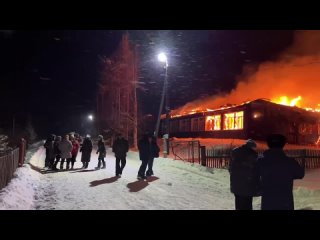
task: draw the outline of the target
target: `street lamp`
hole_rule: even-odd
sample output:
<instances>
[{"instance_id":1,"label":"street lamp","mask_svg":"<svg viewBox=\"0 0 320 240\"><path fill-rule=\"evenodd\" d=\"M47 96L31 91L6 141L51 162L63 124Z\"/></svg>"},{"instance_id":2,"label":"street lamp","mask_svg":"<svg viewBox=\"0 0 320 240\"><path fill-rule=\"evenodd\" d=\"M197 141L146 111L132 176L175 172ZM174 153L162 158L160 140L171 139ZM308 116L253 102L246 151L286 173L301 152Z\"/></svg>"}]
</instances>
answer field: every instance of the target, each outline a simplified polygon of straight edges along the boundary
<instances>
[{"instance_id":1,"label":"street lamp","mask_svg":"<svg viewBox=\"0 0 320 240\"><path fill-rule=\"evenodd\" d=\"M168 65L168 61L167 57L165 53L161 53L157 56L159 61L164 63L165 73L164 86L163 84L162 96L159 111L157 122L156 126L155 137L158 137L159 128L160 124L161 114L163 108L164 100L165 95L166 97L166 103L165 107L166 115L165 126L163 138L164 142L163 153L166 158L169 153L169 130L170 112L169 103L168 84L167 78L168 76L167 71Z\"/></svg>"},{"instance_id":2,"label":"street lamp","mask_svg":"<svg viewBox=\"0 0 320 240\"><path fill-rule=\"evenodd\" d=\"M91 115L88 115L88 119L91 121L93 121L93 115L89 114Z\"/></svg>"},{"instance_id":3,"label":"street lamp","mask_svg":"<svg viewBox=\"0 0 320 240\"><path fill-rule=\"evenodd\" d=\"M165 63L165 67L166 69L168 65L167 56L164 54L166 53L161 53L159 54L158 55L158 60L161 62Z\"/></svg>"}]
</instances>

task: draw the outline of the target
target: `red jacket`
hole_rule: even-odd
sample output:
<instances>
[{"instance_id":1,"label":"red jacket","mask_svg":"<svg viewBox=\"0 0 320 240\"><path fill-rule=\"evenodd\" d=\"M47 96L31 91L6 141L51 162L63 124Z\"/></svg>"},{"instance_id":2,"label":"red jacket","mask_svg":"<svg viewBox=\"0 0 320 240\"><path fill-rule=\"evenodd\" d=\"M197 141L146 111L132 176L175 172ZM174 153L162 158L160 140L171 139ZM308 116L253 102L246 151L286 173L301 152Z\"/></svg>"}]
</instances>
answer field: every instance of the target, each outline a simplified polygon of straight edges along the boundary
<instances>
[{"instance_id":1,"label":"red jacket","mask_svg":"<svg viewBox=\"0 0 320 240\"><path fill-rule=\"evenodd\" d=\"M72 143L72 151L71 152L72 156L77 156L80 146L79 142L77 140L73 140Z\"/></svg>"}]
</instances>

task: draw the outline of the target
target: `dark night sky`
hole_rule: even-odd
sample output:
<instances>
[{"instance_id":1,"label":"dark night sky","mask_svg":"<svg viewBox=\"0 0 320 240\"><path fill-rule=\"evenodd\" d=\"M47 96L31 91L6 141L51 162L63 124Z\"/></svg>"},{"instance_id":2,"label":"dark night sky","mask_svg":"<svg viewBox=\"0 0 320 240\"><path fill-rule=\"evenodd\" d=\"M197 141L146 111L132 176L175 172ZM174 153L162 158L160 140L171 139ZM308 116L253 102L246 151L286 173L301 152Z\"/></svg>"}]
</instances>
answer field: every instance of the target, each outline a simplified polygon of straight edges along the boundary
<instances>
[{"instance_id":1,"label":"dark night sky","mask_svg":"<svg viewBox=\"0 0 320 240\"><path fill-rule=\"evenodd\" d=\"M80 123L82 117L95 110L95 100L97 85L101 70L100 56L109 56L116 48L124 31L120 30L62 30L58 31L0 31L0 76L2 120L10 119L12 114L24 116L30 114L34 122L48 131L54 131L58 129L67 129ZM140 109L145 113L157 114L160 99L163 80L163 70L157 61L156 54L163 49L169 56L169 64L170 104L173 109L201 96L212 95L220 91L229 92L235 85L235 77L241 73L243 65L247 63L257 63L274 58L280 52L290 45L293 39L293 31L265 30L161 30L128 30L131 40L139 44L140 66L140 82L147 91L139 91Z\"/></svg>"}]
</instances>

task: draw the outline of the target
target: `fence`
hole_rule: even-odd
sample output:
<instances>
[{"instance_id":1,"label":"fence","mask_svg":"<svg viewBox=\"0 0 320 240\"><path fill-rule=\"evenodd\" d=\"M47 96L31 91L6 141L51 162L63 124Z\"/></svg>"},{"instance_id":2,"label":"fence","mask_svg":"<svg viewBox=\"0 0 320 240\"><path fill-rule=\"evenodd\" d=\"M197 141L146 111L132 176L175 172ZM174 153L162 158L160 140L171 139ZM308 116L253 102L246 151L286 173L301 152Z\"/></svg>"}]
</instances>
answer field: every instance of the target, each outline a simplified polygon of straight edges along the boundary
<instances>
[{"instance_id":1,"label":"fence","mask_svg":"<svg viewBox=\"0 0 320 240\"><path fill-rule=\"evenodd\" d=\"M231 153L232 149L206 149L205 146L201 146L201 164L208 167L213 168L228 168L231 157ZM320 150L307 149L303 149L293 150L289 149L284 151L289 157L294 157L297 162L301 165L308 169L320 168ZM266 149L258 149L257 151L260 157Z\"/></svg>"},{"instance_id":2,"label":"fence","mask_svg":"<svg viewBox=\"0 0 320 240\"><path fill-rule=\"evenodd\" d=\"M26 144L25 140L22 139L19 147L9 152L5 155L0 157L0 190L8 184L12 178L14 173L18 166L22 166L24 162L26 151Z\"/></svg>"},{"instance_id":3,"label":"fence","mask_svg":"<svg viewBox=\"0 0 320 240\"><path fill-rule=\"evenodd\" d=\"M199 165L201 160L200 153L200 141L196 140L192 140L194 141L172 141L170 142L170 146L172 150L172 154L174 155L174 159L177 159L185 161L195 163L199 163Z\"/></svg>"}]
</instances>

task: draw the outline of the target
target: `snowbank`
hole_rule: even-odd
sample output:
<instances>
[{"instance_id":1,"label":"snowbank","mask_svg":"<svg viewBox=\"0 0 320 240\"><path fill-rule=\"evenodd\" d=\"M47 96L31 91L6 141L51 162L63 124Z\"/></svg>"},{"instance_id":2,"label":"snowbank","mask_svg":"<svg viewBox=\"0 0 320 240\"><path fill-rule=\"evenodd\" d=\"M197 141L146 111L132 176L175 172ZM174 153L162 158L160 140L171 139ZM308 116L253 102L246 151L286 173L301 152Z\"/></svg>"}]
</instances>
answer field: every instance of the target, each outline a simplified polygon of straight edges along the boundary
<instances>
[{"instance_id":1,"label":"snowbank","mask_svg":"<svg viewBox=\"0 0 320 240\"><path fill-rule=\"evenodd\" d=\"M27 210L34 209L34 197L36 193L38 185L40 182L40 174L32 170L29 165L25 165L22 167L17 169L12 179L9 184L5 188L0 191L0 210Z\"/></svg>"},{"instance_id":2,"label":"snowbank","mask_svg":"<svg viewBox=\"0 0 320 240\"><path fill-rule=\"evenodd\" d=\"M42 176L37 172L31 169L30 165L26 164L16 170L13 177L8 185L0 191L0 210L29 210L35 208L35 197L40 194L41 190L38 185L42 184L40 180ZM26 154L26 162L33 158L38 158L37 152L42 150L39 150L39 146L43 144L43 142L38 142L29 146L28 150Z\"/></svg>"}]
</instances>

